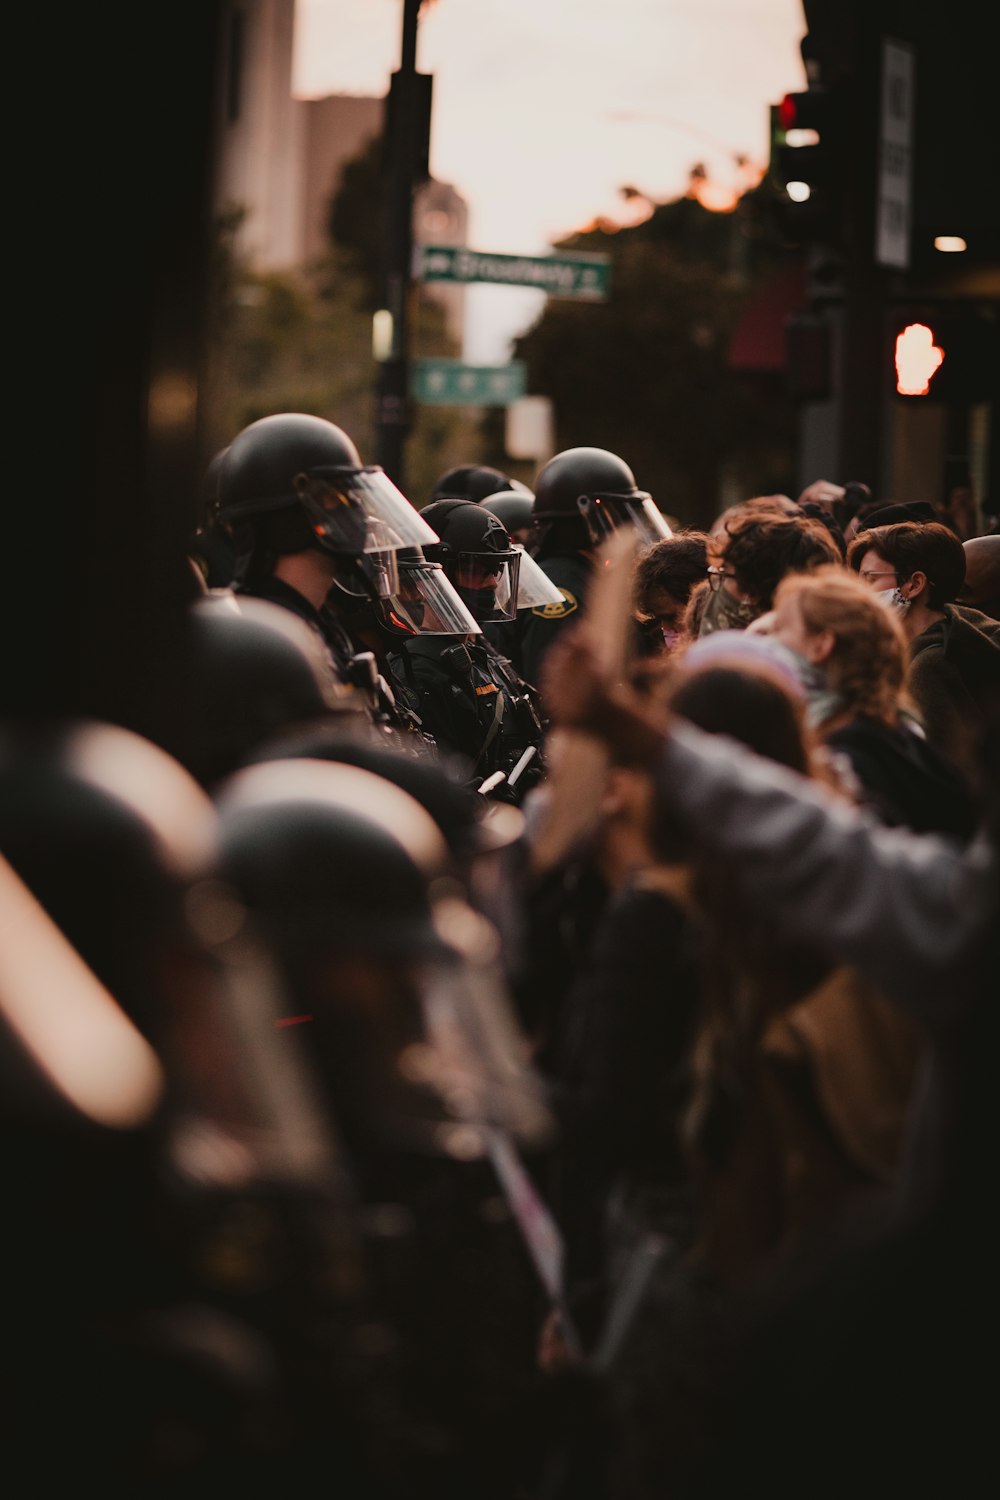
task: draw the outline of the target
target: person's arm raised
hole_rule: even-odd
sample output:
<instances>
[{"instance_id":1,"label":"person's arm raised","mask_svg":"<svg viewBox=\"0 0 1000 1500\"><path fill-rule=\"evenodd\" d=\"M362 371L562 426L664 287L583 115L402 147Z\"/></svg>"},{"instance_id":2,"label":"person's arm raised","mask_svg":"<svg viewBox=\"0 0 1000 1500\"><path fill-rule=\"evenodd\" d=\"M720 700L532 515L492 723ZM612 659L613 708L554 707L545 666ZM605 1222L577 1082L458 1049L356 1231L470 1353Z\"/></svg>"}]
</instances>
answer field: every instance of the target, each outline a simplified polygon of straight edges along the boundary
<instances>
[{"instance_id":1,"label":"person's arm raised","mask_svg":"<svg viewBox=\"0 0 1000 1500\"><path fill-rule=\"evenodd\" d=\"M576 729L600 739L616 762L651 770L658 764L669 729L669 716L627 684L614 678L607 670L584 622L553 643L543 665L543 688L552 726Z\"/></svg>"}]
</instances>

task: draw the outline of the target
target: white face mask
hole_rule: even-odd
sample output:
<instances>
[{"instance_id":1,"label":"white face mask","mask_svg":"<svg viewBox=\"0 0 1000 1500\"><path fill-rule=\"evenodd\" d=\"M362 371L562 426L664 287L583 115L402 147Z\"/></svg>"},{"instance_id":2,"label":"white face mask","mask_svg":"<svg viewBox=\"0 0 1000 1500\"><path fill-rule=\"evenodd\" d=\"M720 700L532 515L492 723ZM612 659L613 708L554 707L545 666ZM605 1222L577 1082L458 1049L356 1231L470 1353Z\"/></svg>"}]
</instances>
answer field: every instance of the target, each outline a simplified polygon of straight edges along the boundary
<instances>
[{"instance_id":1,"label":"white face mask","mask_svg":"<svg viewBox=\"0 0 1000 1500\"><path fill-rule=\"evenodd\" d=\"M903 594L901 588L897 586L891 590L880 591L877 595L879 601L888 609L904 616L909 609L912 601Z\"/></svg>"}]
</instances>

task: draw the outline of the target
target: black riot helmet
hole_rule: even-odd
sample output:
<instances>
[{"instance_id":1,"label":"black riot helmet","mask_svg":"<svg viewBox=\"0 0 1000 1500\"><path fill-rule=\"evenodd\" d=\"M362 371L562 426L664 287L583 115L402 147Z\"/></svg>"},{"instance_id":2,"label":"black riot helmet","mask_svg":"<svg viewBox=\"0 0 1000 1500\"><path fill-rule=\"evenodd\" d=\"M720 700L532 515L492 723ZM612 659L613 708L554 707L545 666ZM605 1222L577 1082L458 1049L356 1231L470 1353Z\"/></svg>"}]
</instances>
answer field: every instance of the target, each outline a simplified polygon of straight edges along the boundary
<instances>
[{"instance_id":1,"label":"black riot helmet","mask_svg":"<svg viewBox=\"0 0 1000 1500\"><path fill-rule=\"evenodd\" d=\"M631 525L637 530L642 543L649 545L670 535L670 529L648 492L638 489L631 469L618 455L601 448L583 446L567 449L551 458L536 475L533 517L541 525L569 522L581 523L589 546L598 546L622 526Z\"/></svg>"},{"instance_id":2,"label":"black riot helmet","mask_svg":"<svg viewBox=\"0 0 1000 1500\"><path fill-rule=\"evenodd\" d=\"M529 535L533 528L534 520L533 508L534 498L531 492L525 489L520 490L508 489L490 496L481 502L482 508L488 510L499 519L513 539L527 545Z\"/></svg>"},{"instance_id":3,"label":"black riot helmet","mask_svg":"<svg viewBox=\"0 0 1000 1500\"><path fill-rule=\"evenodd\" d=\"M217 477L217 509L220 520L234 535L240 577L244 576L252 553L279 555L315 548L329 554L341 563L372 571L371 593L384 594L393 580L385 562L396 549L435 540L434 534L381 468L362 465L358 450L346 432L325 419L302 413L278 413L258 419L240 432L227 449Z\"/></svg>"},{"instance_id":4,"label":"black riot helmet","mask_svg":"<svg viewBox=\"0 0 1000 1500\"><path fill-rule=\"evenodd\" d=\"M289 610L268 601L222 591L191 604L188 617L191 663L186 682L183 764L207 788L237 768L263 741L300 725L335 722L342 733L366 736L369 722L360 695L338 680L317 631Z\"/></svg>"},{"instance_id":5,"label":"black riot helmet","mask_svg":"<svg viewBox=\"0 0 1000 1500\"><path fill-rule=\"evenodd\" d=\"M469 465L458 465L444 472L436 482L431 493L430 503L443 499L465 499L478 502L495 493L510 488L511 480L505 473L489 465Z\"/></svg>"},{"instance_id":6,"label":"black riot helmet","mask_svg":"<svg viewBox=\"0 0 1000 1500\"><path fill-rule=\"evenodd\" d=\"M129 1304L140 1286L150 1248L161 1291L162 1245L151 1211L154 1199L179 1187L192 1207L209 1193L242 1193L251 1185L325 1191L331 1175L321 1119L306 1108L308 1083L289 1047L273 1047L274 1027L286 1010L257 950L245 944L246 913L218 875L218 822L212 799L183 766L159 746L120 726L91 719L0 726L0 905L5 923L0 963L0 1149L15 1256L51 1306L88 1320L87 1350L95 1338L96 1312ZM263 1031L269 1039L266 1077L256 1041Z\"/></svg>"},{"instance_id":7,"label":"black riot helmet","mask_svg":"<svg viewBox=\"0 0 1000 1500\"><path fill-rule=\"evenodd\" d=\"M514 619L517 607L518 579L521 558L501 520L481 504L455 499L432 502L420 513L437 533L438 542L424 547L424 555L433 561L438 561L475 618L482 622Z\"/></svg>"},{"instance_id":8,"label":"black riot helmet","mask_svg":"<svg viewBox=\"0 0 1000 1500\"><path fill-rule=\"evenodd\" d=\"M393 637L408 639L419 636L453 636L468 637L482 634L481 626L447 575L441 563L426 557L420 547L403 548L396 554L398 581L395 593L375 600L373 607L378 624Z\"/></svg>"},{"instance_id":9,"label":"black riot helmet","mask_svg":"<svg viewBox=\"0 0 1000 1500\"><path fill-rule=\"evenodd\" d=\"M81 1279L88 1296L124 1270L98 1221L106 1208L116 1225L127 1216L123 1196L141 1191L128 1177L131 1147L118 1143L157 1131L167 1095L178 983L191 983L189 900L213 868L215 818L208 796L169 754L128 729L102 722L72 719L48 724L11 723L0 730L0 901L5 921L0 982L0 1140L9 1145L9 1130L15 1127L18 1174L26 1184L36 1150L47 1165L43 1192L33 1192L30 1236L41 1256L57 1260L72 1233L75 1254L54 1273ZM111 1197L98 1199L104 1183Z\"/></svg>"},{"instance_id":10,"label":"black riot helmet","mask_svg":"<svg viewBox=\"0 0 1000 1500\"><path fill-rule=\"evenodd\" d=\"M153 1040L160 1033L160 995L152 974L165 934L182 926L183 880L209 868L214 815L206 794L174 758L136 733L106 723L74 720L50 728L15 726L0 733L0 852L56 925L144 1035Z\"/></svg>"},{"instance_id":11,"label":"black riot helmet","mask_svg":"<svg viewBox=\"0 0 1000 1500\"><path fill-rule=\"evenodd\" d=\"M375 1141L440 1154L474 1157L486 1154L491 1126L530 1139L549 1125L538 1079L531 1068L498 970L496 930L469 905L442 831L426 808L400 786L361 766L298 758L258 763L239 772L218 791L223 872L280 965L301 1044L313 1061L335 1118L354 1152Z\"/></svg>"}]
</instances>

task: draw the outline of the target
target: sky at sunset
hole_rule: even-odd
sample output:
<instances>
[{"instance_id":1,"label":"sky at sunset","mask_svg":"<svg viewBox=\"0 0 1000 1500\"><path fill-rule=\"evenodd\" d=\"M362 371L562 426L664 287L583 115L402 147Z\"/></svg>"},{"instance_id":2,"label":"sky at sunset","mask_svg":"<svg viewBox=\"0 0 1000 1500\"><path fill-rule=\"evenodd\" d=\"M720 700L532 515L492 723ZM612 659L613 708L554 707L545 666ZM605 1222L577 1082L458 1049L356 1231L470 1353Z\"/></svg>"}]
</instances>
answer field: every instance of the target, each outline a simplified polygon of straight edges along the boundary
<instances>
[{"instance_id":1,"label":"sky at sunset","mask_svg":"<svg viewBox=\"0 0 1000 1500\"><path fill-rule=\"evenodd\" d=\"M641 198L626 202L619 189L627 185L660 202L684 193L693 164L705 165L711 201L722 205L764 167L768 152L768 105L805 82L799 43L806 29L800 0L434 0L421 10L416 55L417 70L434 75L430 170L436 178L453 184L469 204L469 243L476 250L531 255L545 253L554 239L601 216L622 223L643 210ZM335 93L384 95L401 55L403 0L297 0L294 87L301 98ZM537 316L541 294L507 287L469 287L465 357L473 362L502 363L509 355L509 338Z\"/></svg>"}]
</instances>

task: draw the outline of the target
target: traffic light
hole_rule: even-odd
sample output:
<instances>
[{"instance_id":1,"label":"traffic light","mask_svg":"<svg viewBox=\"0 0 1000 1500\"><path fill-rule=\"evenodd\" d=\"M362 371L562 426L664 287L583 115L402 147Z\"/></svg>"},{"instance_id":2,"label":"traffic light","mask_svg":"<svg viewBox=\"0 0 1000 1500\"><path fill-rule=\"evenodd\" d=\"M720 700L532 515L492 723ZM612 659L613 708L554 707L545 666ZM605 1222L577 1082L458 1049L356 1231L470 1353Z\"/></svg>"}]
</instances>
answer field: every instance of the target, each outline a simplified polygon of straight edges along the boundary
<instances>
[{"instance_id":1,"label":"traffic light","mask_svg":"<svg viewBox=\"0 0 1000 1500\"><path fill-rule=\"evenodd\" d=\"M1000 365L1000 327L995 319L972 307L939 306L900 310L895 320L893 356L896 394L904 398L921 398L956 406L970 406L989 400L996 395Z\"/></svg>"},{"instance_id":2,"label":"traffic light","mask_svg":"<svg viewBox=\"0 0 1000 1500\"><path fill-rule=\"evenodd\" d=\"M846 164L846 126L843 97L824 85L815 85L802 92L787 93L772 112L772 155L770 175L779 195L779 218L784 230L790 238L802 244L812 242L839 246L843 242Z\"/></svg>"}]
</instances>

